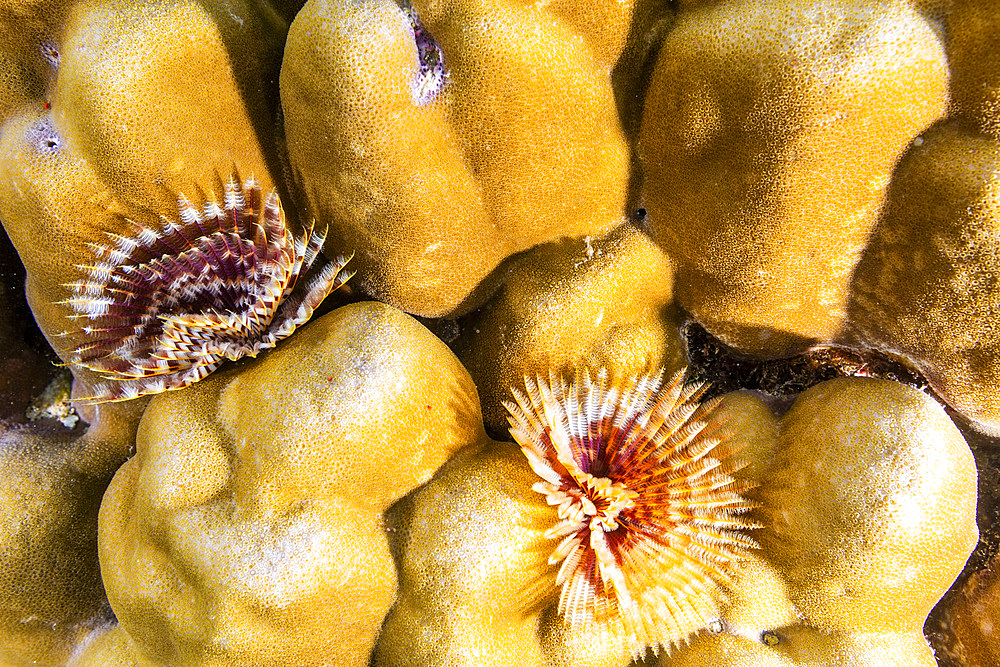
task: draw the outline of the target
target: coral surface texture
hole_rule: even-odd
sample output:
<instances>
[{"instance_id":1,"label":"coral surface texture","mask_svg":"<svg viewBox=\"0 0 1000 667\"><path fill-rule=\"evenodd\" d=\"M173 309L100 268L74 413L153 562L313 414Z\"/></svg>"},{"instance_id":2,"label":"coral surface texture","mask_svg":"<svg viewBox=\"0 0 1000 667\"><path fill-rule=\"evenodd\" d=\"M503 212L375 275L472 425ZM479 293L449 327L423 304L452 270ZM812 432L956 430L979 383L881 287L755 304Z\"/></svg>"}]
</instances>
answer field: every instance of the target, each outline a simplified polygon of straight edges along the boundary
<instances>
[{"instance_id":1,"label":"coral surface texture","mask_svg":"<svg viewBox=\"0 0 1000 667\"><path fill-rule=\"evenodd\" d=\"M0 667L997 667L1000 659L1000 471L1000 3L989 0L0 0Z\"/></svg>"}]
</instances>

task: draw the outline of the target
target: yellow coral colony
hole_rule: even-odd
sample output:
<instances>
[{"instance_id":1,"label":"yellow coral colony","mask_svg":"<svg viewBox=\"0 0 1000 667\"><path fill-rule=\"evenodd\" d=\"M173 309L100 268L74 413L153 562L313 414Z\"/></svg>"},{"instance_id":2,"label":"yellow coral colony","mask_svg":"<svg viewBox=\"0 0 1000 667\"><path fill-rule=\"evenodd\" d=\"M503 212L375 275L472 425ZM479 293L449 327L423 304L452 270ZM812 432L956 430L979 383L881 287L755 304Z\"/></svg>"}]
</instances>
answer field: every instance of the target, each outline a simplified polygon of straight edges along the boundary
<instances>
[{"instance_id":1,"label":"yellow coral colony","mask_svg":"<svg viewBox=\"0 0 1000 667\"><path fill-rule=\"evenodd\" d=\"M894 164L913 139L946 111L948 93L948 65L937 32L909 3L860 0L739 0L698 4L682 11L664 41L650 80L637 148L644 179L641 201L649 213L651 235L677 264L677 300L712 333L748 353L780 357L803 350L815 340L829 341L843 326L851 272L880 211Z\"/></svg>"},{"instance_id":2,"label":"yellow coral colony","mask_svg":"<svg viewBox=\"0 0 1000 667\"><path fill-rule=\"evenodd\" d=\"M900 383L864 378L841 378L818 384L799 395L787 413L776 418L751 394L727 394L720 409L744 413L739 423L772 424L776 429L758 445L748 444L743 456L748 460L747 473L761 481L751 497L760 504L754 515L764 526L754 534L761 546L741 565L735 587L715 632L699 634L677 652L654 663L663 667L846 665L853 667L935 667L935 656L922 631L930 611L959 574L980 538L976 520L977 469L971 450L946 412L928 395Z\"/></svg>"},{"instance_id":3,"label":"yellow coral colony","mask_svg":"<svg viewBox=\"0 0 1000 667\"><path fill-rule=\"evenodd\" d=\"M88 279L69 284L74 296L66 301L86 326L64 334L78 341L67 354L72 364L100 372L109 382L96 386L90 401L122 400L183 387L210 374L227 358L233 360L270 348L308 320L322 300L351 276L343 269L349 258L342 257L312 270L327 235L307 229L303 238L291 238L275 191L264 198L258 183L251 179L243 183L235 174L222 188L222 204L210 197L200 212L184 195L178 198L176 220L161 216L162 230L134 223L135 229L131 235L108 234L109 245L91 244L99 261L85 268Z\"/></svg>"},{"instance_id":4,"label":"yellow coral colony","mask_svg":"<svg viewBox=\"0 0 1000 667\"><path fill-rule=\"evenodd\" d=\"M430 2L415 0L407 10L391 0L309 0L290 26L280 76L280 93L291 166L304 185L310 213L333 229L328 250L356 252L359 287L372 297L421 316L438 317L470 310L486 300L480 283L507 257L541 243L568 236L602 235L622 222L627 183L628 149L620 128L609 76L629 31L633 2Z\"/></svg>"},{"instance_id":5,"label":"yellow coral colony","mask_svg":"<svg viewBox=\"0 0 1000 667\"><path fill-rule=\"evenodd\" d=\"M501 403L509 397L510 387L523 383L523 377L554 369L582 366L606 369L612 379L637 375L651 368L663 367L670 376L684 365L683 342L678 332L680 313L672 307L673 269L665 254L641 231L627 223L603 239L567 240L530 249L512 264L505 283L487 305L465 321L462 337L453 348L476 382L487 428L499 433L506 430L507 414Z\"/></svg>"},{"instance_id":6,"label":"yellow coral colony","mask_svg":"<svg viewBox=\"0 0 1000 667\"><path fill-rule=\"evenodd\" d=\"M724 426L714 409L718 401L698 402L705 385L683 386L680 373L664 388L658 375L648 375L613 385L600 373L595 379L584 369L570 385L561 379L526 379L526 392L514 390L515 403L508 403L512 434L541 480L532 486L557 510L558 518L544 536L559 541L548 562L559 567L555 582L561 587L558 608L567 623L577 626L607 624L633 638L638 653L650 646L677 644L718 617L720 605L740 557L756 545L746 532L754 525L741 516L752 507L740 494L749 486L730 475L740 468Z\"/></svg>"},{"instance_id":7,"label":"yellow coral colony","mask_svg":"<svg viewBox=\"0 0 1000 667\"><path fill-rule=\"evenodd\" d=\"M161 667L228 666L365 667L385 615L395 599L397 575L382 518L387 508L426 480L459 449L482 438L481 418L472 380L446 346L412 318L380 303L355 303L313 321L272 352L237 368L224 369L184 391L161 393L150 400L136 439L136 455L118 470L101 505L99 539L101 573L114 614L128 634L140 664Z\"/></svg>"},{"instance_id":8,"label":"yellow coral colony","mask_svg":"<svg viewBox=\"0 0 1000 667\"><path fill-rule=\"evenodd\" d=\"M73 295L64 284L89 279L76 265L95 263L88 243L108 245L108 232L127 236L134 230L120 214L148 210L174 217L178 200L167 191L212 191L216 173L225 173L234 165L258 179L265 193L275 186L270 167L268 132L274 122L266 113L266 65L279 57L285 30L264 11L241 4L227 4L224 21L217 20L211 4L185 0L135 3L127 0L101 0L70 3L23 3L0 12L5 45L31 70L29 54L44 44L48 63L31 88L23 91L23 104L8 108L0 134L0 218L27 271L25 291L38 326L58 353L66 347L56 336L81 324L69 318L75 311L60 302ZM77 366L73 374L85 393L102 380L98 373ZM108 405L96 411L109 417L135 408Z\"/></svg>"}]
</instances>

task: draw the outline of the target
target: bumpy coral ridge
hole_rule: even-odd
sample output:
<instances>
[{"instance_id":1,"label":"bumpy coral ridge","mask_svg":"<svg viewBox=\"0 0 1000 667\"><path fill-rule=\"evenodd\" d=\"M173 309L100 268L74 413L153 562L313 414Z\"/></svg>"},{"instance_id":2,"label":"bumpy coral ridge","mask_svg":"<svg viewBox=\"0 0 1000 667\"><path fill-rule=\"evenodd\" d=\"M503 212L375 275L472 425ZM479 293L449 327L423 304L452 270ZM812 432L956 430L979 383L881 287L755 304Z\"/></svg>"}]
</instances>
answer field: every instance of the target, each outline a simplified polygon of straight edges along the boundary
<instances>
[{"instance_id":1,"label":"bumpy coral ridge","mask_svg":"<svg viewBox=\"0 0 1000 667\"><path fill-rule=\"evenodd\" d=\"M70 363L103 373L112 382L100 384L86 400L92 402L116 401L183 387L207 376L226 359L234 360L273 347L307 320L325 297L351 277L343 268L350 258L341 257L311 272L327 234L308 228L301 238L290 237L277 194L273 191L262 201L261 187L252 179L242 183L235 174L223 187L223 206L210 197L199 212L184 195L178 197L177 220L161 217L162 231L136 223L133 236L107 233L113 245L90 244L99 261L83 268L89 279L68 284L74 296L64 302L75 310L74 319L89 320L84 328L63 334L83 339L70 350ZM311 273L303 288L299 282Z\"/></svg>"},{"instance_id":2,"label":"bumpy coral ridge","mask_svg":"<svg viewBox=\"0 0 1000 667\"><path fill-rule=\"evenodd\" d=\"M745 532L754 525L741 516L752 507L740 494L748 487L730 475L742 466L730 457L735 452L714 409L719 401L699 402L706 385L683 386L681 373L661 389L661 372L610 385L604 372L595 380L583 369L569 386L561 378L526 380L526 393L514 389L515 403L508 403L512 433L534 470L544 480L531 487L558 508L559 521L546 532L546 537L561 540L549 559L551 566L561 562L555 582L560 586L559 611L569 624L620 623L644 645L659 645L665 637L684 637L683 627L706 627L713 617L742 555L757 545Z\"/></svg>"}]
</instances>

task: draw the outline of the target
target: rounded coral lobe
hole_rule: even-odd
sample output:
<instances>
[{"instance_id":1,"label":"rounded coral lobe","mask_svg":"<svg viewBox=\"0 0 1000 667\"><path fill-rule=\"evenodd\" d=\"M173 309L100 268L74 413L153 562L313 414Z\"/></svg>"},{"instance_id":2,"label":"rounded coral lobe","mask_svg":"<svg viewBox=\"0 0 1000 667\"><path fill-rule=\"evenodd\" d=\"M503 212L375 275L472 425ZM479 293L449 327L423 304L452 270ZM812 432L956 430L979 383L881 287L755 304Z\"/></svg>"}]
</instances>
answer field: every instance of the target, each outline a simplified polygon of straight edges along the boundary
<instances>
[{"instance_id":1,"label":"rounded coral lobe","mask_svg":"<svg viewBox=\"0 0 1000 667\"><path fill-rule=\"evenodd\" d=\"M243 183L235 176L222 186L223 203L209 197L200 212L185 196L178 196L176 220L161 216L160 230L132 222L135 231L129 235L109 234L109 245L90 244L97 256L94 265L80 267L88 278L68 285L74 293L66 302L75 311L71 317L85 323L80 329L62 334L77 342L68 353L69 363L101 372L108 382L99 384L85 401L96 402L117 401L184 387L210 374L226 359L235 360L274 346L307 320L325 297L351 277L344 269L349 257L315 266L326 235L309 228L300 239L289 232L277 195L273 191L263 198L259 185L251 179Z\"/></svg>"},{"instance_id":2,"label":"rounded coral lobe","mask_svg":"<svg viewBox=\"0 0 1000 667\"><path fill-rule=\"evenodd\" d=\"M752 506L741 494L751 486L732 476L741 467L714 401L699 403L705 385L683 386L680 373L664 387L659 373L610 384L603 371L593 380L589 371L581 370L571 384L560 378L526 378L526 392L514 390L515 403L507 403L512 434L541 480L532 487L557 509L558 519L545 536L559 541L548 561L558 567L559 611L567 624L582 625L601 623L617 626L641 646L671 646L715 620L740 558L756 545L747 532L755 526L743 516Z\"/></svg>"}]
</instances>

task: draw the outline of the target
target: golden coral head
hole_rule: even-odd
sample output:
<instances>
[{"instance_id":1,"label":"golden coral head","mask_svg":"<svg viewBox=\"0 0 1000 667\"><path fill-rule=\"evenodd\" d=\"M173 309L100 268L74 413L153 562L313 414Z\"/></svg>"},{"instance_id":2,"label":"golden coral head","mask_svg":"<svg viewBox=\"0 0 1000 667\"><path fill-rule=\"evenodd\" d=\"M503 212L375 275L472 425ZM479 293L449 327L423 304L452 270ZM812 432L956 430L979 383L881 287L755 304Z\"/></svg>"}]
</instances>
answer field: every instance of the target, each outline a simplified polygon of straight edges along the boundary
<instances>
[{"instance_id":1,"label":"golden coral head","mask_svg":"<svg viewBox=\"0 0 1000 667\"><path fill-rule=\"evenodd\" d=\"M755 526L744 515L753 506L741 494L750 487L733 476L742 466L733 455L736 448L715 408L718 401L699 402L706 385L683 386L681 373L663 387L661 373L610 383L605 372L578 371L572 384L559 377L526 379L524 392L514 389L515 402L506 402L512 434L541 480L532 486L557 509L558 521L545 532L548 538L559 541L548 562L558 567L559 613L571 625L605 624L622 629L639 647L675 645L716 619L740 557L757 544L746 533Z\"/></svg>"},{"instance_id":2,"label":"golden coral head","mask_svg":"<svg viewBox=\"0 0 1000 667\"><path fill-rule=\"evenodd\" d=\"M302 238L290 235L276 192L263 197L260 187L252 178L243 183L235 174L222 188L223 202L209 197L200 211L183 195L178 197L176 219L162 217L159 230L133 222L135 232L129 235L109 234L110 245L90 244L97 257L92 265L80 267L88 278L69 284L74 296L64 302L75 310L73 317L86 323L79 330L63 334L79 341L69 351L70 364L101 372L109 382L98 385L86 402L117 401L184 387L210 374L226 359L235 360L272 347L306 321L325 297L351 277L344 269L348 257L314 267L326 235L308 228Z\"/></svg>"}]
</instances>

